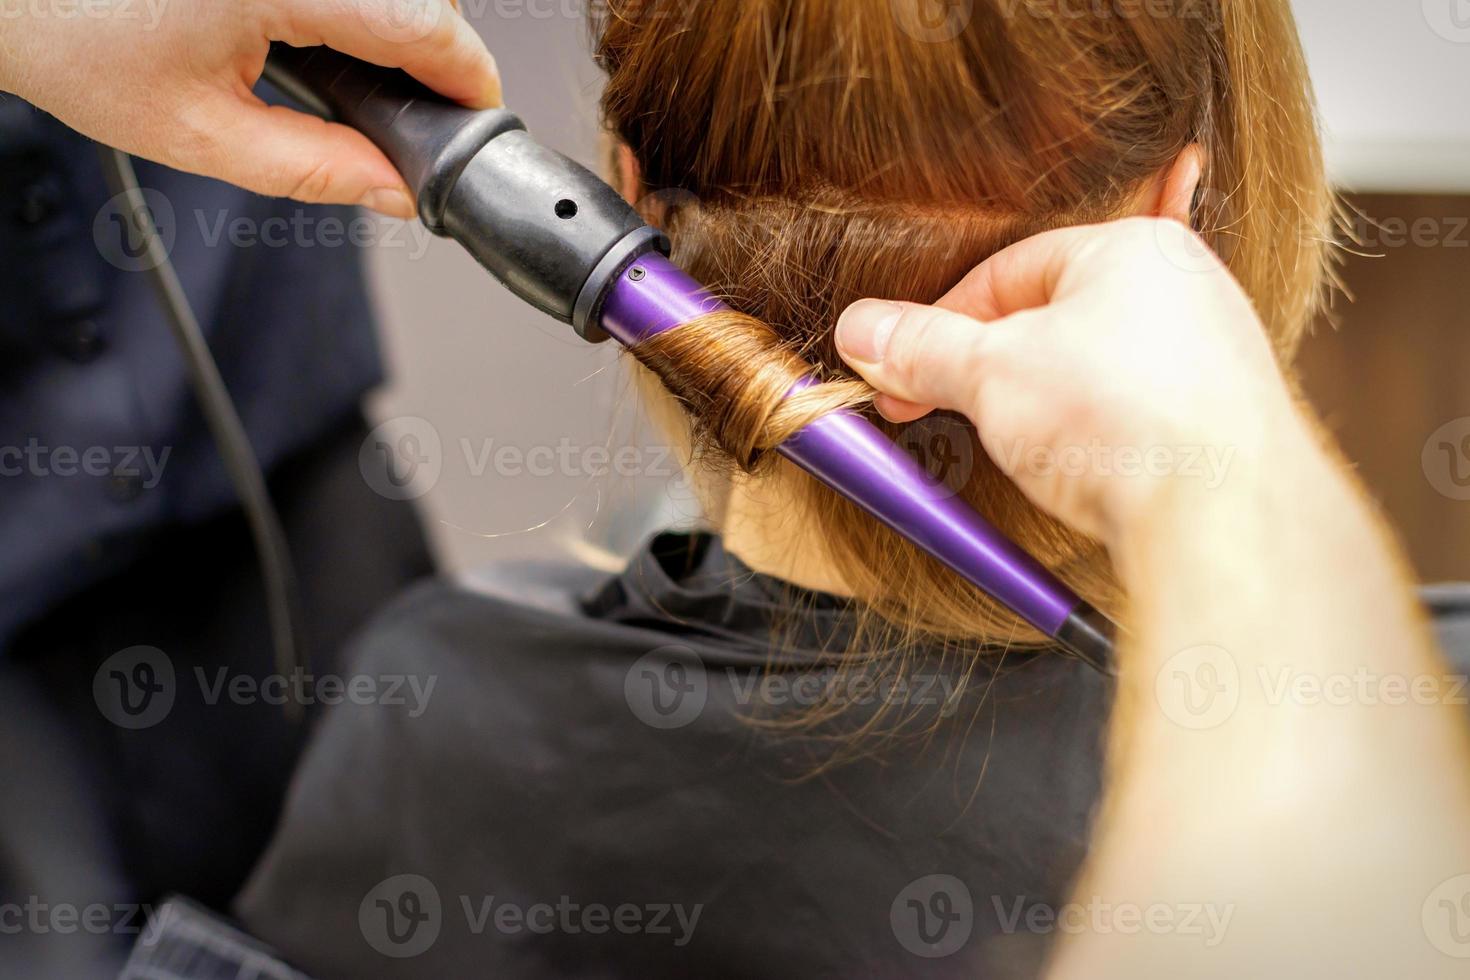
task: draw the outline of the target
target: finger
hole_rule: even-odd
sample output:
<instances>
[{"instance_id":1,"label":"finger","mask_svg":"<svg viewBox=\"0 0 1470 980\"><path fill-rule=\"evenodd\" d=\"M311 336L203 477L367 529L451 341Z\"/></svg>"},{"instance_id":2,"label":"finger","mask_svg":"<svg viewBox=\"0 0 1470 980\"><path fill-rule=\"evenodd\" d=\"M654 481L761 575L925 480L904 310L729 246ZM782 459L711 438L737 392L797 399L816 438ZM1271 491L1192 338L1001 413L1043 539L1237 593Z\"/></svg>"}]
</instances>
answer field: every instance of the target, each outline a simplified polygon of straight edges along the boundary
<instances>
[{"instance_id":1,"label":"finger","mask_svg":"<svg viewBox=\"0 0 1470 980\"><path fill-rule=\"evenodd\" d=\"M986 348L993 343L998 330L963 315L937 307L864 299L847 308L839 319L835 336L838 351L851 366L879 391L913 405L970 411L984 366Z\"/></svg>"},{"instance_id":2,"label":"finger","mask_svg":"<svg viewBox=\"0 0 1470 980\"><path fill-rule=\"evenodd\" d=\"M502 90L496 62L477 33L449 0L276 0L281 22L270 38L299 46L321 44L381 66L401 68L439 93L476 109L497 106L502 103Z\"/></svg>"},{"instance_id":3,"label":"finger","mask_svg":"<svg viewBox=\"0 0 1470 980\"><path fill-rule=\"evenodd\" d=\"M416 210L413 196L392 164L372 143L355 130L280 106L268 106L256 100L232 99L212 115L224 121L198 170L264 195L315 203L358 204L394 217L411 218Z\"/></svg>"},{"instance_id":4,"label":"finger","mask_svg":"<svg viewBox=\"0 0 1470 980\"><path fill-rule=\"evenodd\" d=\"M934 406L914 404L880 392L874 399L874 406L881 416L891 422L898 423L906 423L914 421L925 416L934 410Z\"/></svg>"}]
</instances>

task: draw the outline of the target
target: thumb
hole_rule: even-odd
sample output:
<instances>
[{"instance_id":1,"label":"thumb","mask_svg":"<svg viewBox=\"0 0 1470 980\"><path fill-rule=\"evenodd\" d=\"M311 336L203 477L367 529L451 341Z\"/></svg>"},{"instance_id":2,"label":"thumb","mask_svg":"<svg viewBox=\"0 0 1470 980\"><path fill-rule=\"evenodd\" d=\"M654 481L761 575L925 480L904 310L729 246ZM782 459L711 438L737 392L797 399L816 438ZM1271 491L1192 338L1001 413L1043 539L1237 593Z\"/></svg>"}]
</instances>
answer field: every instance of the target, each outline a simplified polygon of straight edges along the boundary
<instances>
[{"instance_id":1,"label":"thumb","mask_svg":"<svg viewBox=\"0 0 1470 980\"><path fill-rule=\"evenodd\" d=\"M837 349L847 363L880 392L903 402L967 412L972 411L988 351L994 344L998 328L955 312L931 306L875 300L861 300L848 307L839 319L834 337Z\"/></svg>"},{"instance_id":2,"label":"thumb","mask_svg":"<svg viewBox=\"0 0 1470 980\"><path fill-rule=\"evenodd\" d=\"M410 218L417 212L414 198L394 166L366 137L350 128L280 106L270 106L252 99L230 99L213 115L222 122L205 160L199 162L199 171L264 195L290 198L308 203L357 204L393 217Z\"/></svg>"}]
</instances>

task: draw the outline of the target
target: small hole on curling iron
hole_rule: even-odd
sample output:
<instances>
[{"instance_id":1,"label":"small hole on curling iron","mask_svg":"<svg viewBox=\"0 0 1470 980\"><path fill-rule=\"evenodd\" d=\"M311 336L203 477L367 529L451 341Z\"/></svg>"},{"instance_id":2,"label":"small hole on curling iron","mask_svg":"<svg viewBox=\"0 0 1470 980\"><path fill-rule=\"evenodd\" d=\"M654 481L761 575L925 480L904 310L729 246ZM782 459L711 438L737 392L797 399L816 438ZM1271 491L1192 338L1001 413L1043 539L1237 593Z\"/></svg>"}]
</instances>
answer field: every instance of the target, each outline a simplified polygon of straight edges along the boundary
<instances>
[{"instance_id":1,"label":"small hole on curling iron","mask_svg":"<svg viewBox=\"0 0 1470 980\"><path fill-rule=\"evenodd\" d=\"M645 277L646 273L642 267L635 266L629 270L628 276L631 281L640 281Z\"/></svg>"},{"instance_id":2,"label":"small hole on curling iron","mask_svg":"<svg viewBox=\"0 0 1470 980\"><path fill-rule=\"evenodd\" d=\"M575 216L578 211L578 207L575 201L568 199L560 199L555 205L554 211L558 217L564 219L569 219Z\"/></svg>"}]
</instances>

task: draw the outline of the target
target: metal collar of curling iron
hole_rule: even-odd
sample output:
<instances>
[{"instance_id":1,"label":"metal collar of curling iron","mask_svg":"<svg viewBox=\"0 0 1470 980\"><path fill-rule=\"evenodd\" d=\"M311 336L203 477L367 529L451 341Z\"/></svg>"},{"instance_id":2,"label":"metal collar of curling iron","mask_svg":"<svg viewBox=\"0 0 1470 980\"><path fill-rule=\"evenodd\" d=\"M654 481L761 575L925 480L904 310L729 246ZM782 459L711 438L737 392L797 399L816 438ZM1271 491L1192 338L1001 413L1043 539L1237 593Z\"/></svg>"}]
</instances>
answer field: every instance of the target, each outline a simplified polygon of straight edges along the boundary
<instances>
[{"instance_id":1,"label":"metal collar of curling iron","mask_svg":"<svg viewBox=\"0 0 1470 980\"><path fill-rule=\"evenodd\" d=\"M601 343L610 337L601 324L602 309L609 295L623 274L631 269L640 258L652 252L668 257L671 251L670 241L663 232L650 226L645 226L629 233L609 250L593 271L576 300L573 313L572 326L583 339L593 343Z\"/></svg>"}]
</instances>

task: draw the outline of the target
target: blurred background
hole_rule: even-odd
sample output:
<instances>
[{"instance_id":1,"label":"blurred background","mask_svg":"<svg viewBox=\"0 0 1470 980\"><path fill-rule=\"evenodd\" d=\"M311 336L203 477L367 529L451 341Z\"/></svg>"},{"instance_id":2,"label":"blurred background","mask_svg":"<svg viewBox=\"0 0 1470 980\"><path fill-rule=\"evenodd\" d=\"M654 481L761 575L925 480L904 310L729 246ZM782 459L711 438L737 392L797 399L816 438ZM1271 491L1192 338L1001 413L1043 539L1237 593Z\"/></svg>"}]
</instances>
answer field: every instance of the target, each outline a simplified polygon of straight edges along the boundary
<instances>
[{"instance_id":1,"label":"blurred background","mask_svg":"<svg viewBox=\"0 0 1470 980\"><path fill-rule=\"evenodd\" d=\"M1302 351L1305 389L1406 541L1422 580L1470 579L1470 188L1470 1L1411 0L1347 3L1334 0L1299 0L1295 3L1322 110L1332 174L1352 209L1359 244L1341 267L1345 290ZM453 572L499 557L571 552L588 542L618 553L630 548L643 529L695 514L691 496L677 481L677 464L632 410L632 397L612 346L585 346L569 329L522 306L452 243L430 239L418 229L371 249L373 286L382 316L392 381L372 405L382 447L423 465L403 492L419 498L440 564ZM602 164L596 110L600 76L590 60L584 0L463 0L461 6L498 56L509 102L541 140L596 169Z\"/></svg>"}]
</instances>

